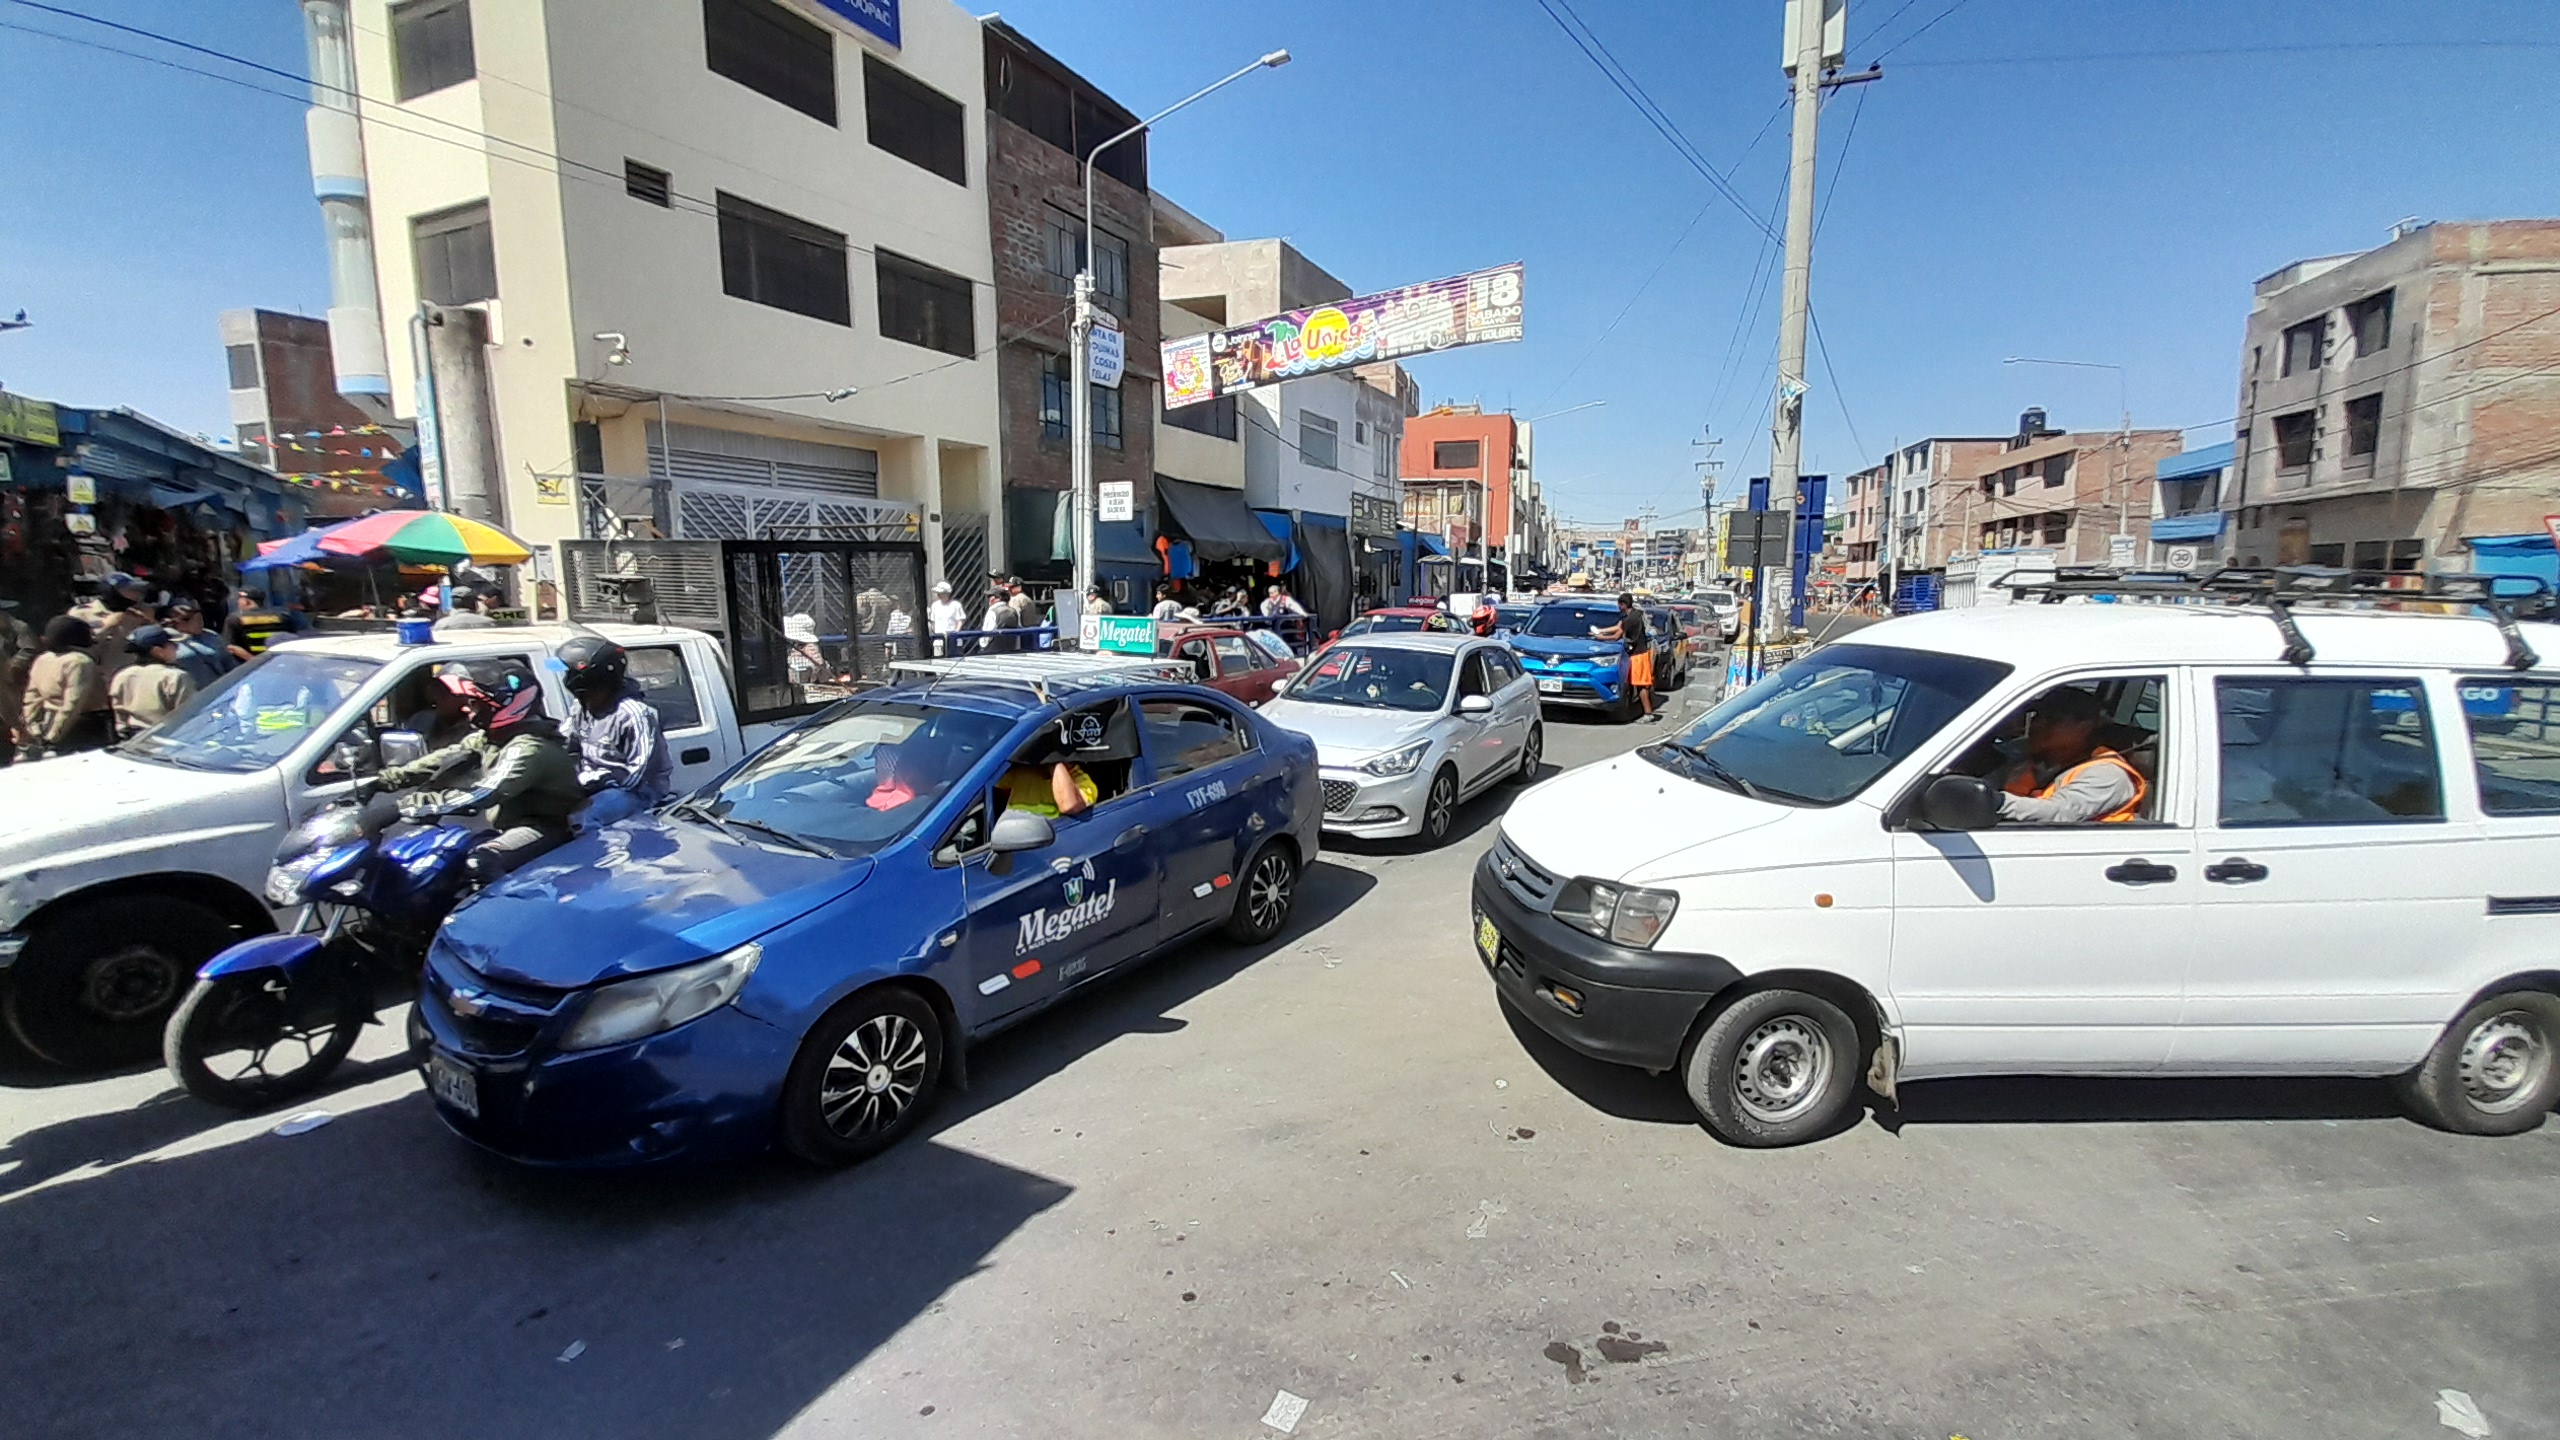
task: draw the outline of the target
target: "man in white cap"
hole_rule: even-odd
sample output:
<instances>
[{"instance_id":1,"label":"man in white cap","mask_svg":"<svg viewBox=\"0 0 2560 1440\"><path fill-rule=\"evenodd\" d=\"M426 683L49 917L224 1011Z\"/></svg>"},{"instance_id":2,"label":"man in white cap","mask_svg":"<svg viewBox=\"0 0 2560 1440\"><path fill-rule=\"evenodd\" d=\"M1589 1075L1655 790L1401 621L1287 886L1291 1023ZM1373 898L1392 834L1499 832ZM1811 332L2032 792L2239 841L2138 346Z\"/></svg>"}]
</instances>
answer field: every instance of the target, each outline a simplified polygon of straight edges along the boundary
<instances>
[{"instance_id":1,"label":"man in white cap","mask_svg":"<svg viewBox=\"0 0 2560 1440\"><path fill-rule=\"evenodd\" d=\"M951 643L940 638L966 627L967 611L953 596L953 586L947 579L934 585L934 597L928 608L928 629L934 637L935 653L947 653Z\"/></svg>"}]
</instances>

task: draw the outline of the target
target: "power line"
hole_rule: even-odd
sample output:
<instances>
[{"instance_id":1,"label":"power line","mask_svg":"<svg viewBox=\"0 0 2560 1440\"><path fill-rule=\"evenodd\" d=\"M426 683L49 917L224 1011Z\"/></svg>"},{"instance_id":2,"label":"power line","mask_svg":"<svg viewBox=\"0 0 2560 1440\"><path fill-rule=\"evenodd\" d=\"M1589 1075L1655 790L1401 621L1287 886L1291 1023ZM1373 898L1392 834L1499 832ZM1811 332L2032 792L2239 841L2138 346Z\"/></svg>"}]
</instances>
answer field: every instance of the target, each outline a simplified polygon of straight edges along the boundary
<instances>
[{"instance_id":1,"label":"power line","mask_svg":"<svg viewBox=\"0 0 2560 1440\"><path fill-rule=\"evenodd\" d=\"M1954 0L1949 5L1909 35L1875 56L1871 63L1880 64L1882 60L1920 37L1963 6L1969 0Z\"/></svg>"},{"instance_id":2,"label":"power line","mask_svg":"<svg viewBox=\"0 0 2560 1440\"><path fill-rule=\"evenodd\" d=\"M1854 49L1862 50L1873 45L1884 32L1890 29L1893 23L1916 4L1918 0L1903 0L1903 3L1887 16L1885 20L1873 28Z\"/></svg>"},{"instance_id":3,"label":"power line","mask_svg":"<svg viewBox=\"0 0 2560 1440\"><path fill-rule=\"evenodd\" d=\"M1567 36L1693 169L1744 218L1765 233L1773 233L1770 226L1753 213L1726 180L1709 165L1695 147L1608 50L1606 46L1571 7L1570 0L1536 0L1540 6Z\"/></svg>"},{"instance_id":4,"label":"power line","mask_svg":"<svg viewBox=\"0 0 2560 1440\"><path fill-rule=\"evenodd\" d=\"M1822 360L1826 376L1830 380L1835 401L1849 430L1858 458L1863 461L1866 449L1846 406L1844 394L1837 379L1819 323L1818 313L1808 304L1808 320L1812 330L1817 352Z\"/></svg>"},{"instance_id":5,"label":"power line","mask_svg":"<svg viewBox=\"0 0 2560 1440\"><path fill-rule=\"evenodd\" d=\"M2427 50L2465 51L2487 49L2508 51L2560 49L2560 42L2483 40L2475 41L2394 41L2219 47L2028 56L1973 57L1903 62L1902 68L1965 68L2074 63L2103 63L2289 54L2379 52Z\"/></svg>"},{"instance_id":6,"label":"power line","mask_svg":"<svg viewBox=\"0 0 2560 1440\"><path fill-rule=\"evenodd\" d=\"M2363 377L2358 383L2369 383L2408 372L2422 365L2440 360L2560 314L2560 306L2556 306L2509 325L2385 371ZM2215 421L2180 427L2178 433L2183 434L2235 424L2240 417L2236 415ZM2507 382L2502 380L2491 382L2491 386Z\"/></svg>"}]
</instances>

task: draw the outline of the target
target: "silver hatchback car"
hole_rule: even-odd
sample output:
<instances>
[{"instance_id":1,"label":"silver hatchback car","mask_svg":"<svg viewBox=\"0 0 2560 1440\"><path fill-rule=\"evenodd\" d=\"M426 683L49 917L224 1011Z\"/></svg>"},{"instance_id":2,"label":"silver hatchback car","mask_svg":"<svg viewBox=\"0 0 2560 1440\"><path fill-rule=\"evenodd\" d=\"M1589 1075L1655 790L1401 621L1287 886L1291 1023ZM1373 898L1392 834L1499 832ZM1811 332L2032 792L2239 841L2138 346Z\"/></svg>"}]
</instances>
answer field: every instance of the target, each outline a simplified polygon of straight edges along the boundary
<instances>
[{"instance_id":1,"label":"silver hatchback car","mask_svg":"<svg viewBox=\"0 0 2560 1440\"><path fill-rule=\"evenodd\" d=\"M1320 651L1261 711L1268 720L1312 737L1318 749L1326 831L1367 838L1419 837L1434 846L1449 836L1458 804L1508 779L1533 779L1542 763L1543 737L1536 688L1506 644L1469 635L1418 633L1368 633Z\"/></svg>"}]
</instances>

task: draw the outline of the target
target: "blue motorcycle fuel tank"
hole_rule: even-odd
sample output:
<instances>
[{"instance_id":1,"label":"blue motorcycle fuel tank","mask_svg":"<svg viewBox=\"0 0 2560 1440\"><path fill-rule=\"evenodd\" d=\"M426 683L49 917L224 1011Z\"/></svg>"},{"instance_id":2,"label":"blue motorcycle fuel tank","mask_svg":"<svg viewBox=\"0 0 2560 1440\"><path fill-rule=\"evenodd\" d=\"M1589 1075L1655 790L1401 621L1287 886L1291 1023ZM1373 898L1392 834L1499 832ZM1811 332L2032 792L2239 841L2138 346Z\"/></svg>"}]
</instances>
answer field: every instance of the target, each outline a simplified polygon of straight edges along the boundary
<instances>
[{"instance_id":1,"label":"blue motorcycle fuel tank","mask_svg":"<svg viewBox=\"0 0 2560 1440\"><path fill-rule=\"evenodd\" d=\"M443 911L467 880L464 859L469 849L492 832L447 825L419 829L382 842L382 862L375 871L365 908L399 919L426 919Z\"/></svg>"}]
</instances>

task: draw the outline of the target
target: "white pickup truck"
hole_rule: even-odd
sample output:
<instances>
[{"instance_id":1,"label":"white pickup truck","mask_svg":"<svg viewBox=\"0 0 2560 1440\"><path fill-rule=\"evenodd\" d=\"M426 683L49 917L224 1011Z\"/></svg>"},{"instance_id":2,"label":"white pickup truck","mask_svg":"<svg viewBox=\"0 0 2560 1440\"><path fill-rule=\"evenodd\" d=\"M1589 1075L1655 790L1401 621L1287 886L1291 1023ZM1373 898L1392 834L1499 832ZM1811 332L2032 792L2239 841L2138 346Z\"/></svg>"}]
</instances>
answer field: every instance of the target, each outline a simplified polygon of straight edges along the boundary
<instances>
[{"instance_id":1,"label":"white pickup truck","mask_svg":"<svg viewBox=\"0 0 2560 1440\"><path fill-rule=\"evenodd\" d=\"M156 1056L163 1024L201 962L240 937L274 929L278 919L259 897L272 854L289 827L379 768L379 737L423 710L437 671L459 663L492 691L538 683L553 716L565 715L568 699L547 660L578 628L542 625L448 631L428 645L401 645L391 633L323 634L292 640L225 677L161 726L115 749L0 770L0 1020L36 1057L81 1070ZM680 790L715 776L786 727L788 722L742 727L719 642L686 628L605 624L589 628L620 643L661 718Z\"/></svg>"}]
</instances>

